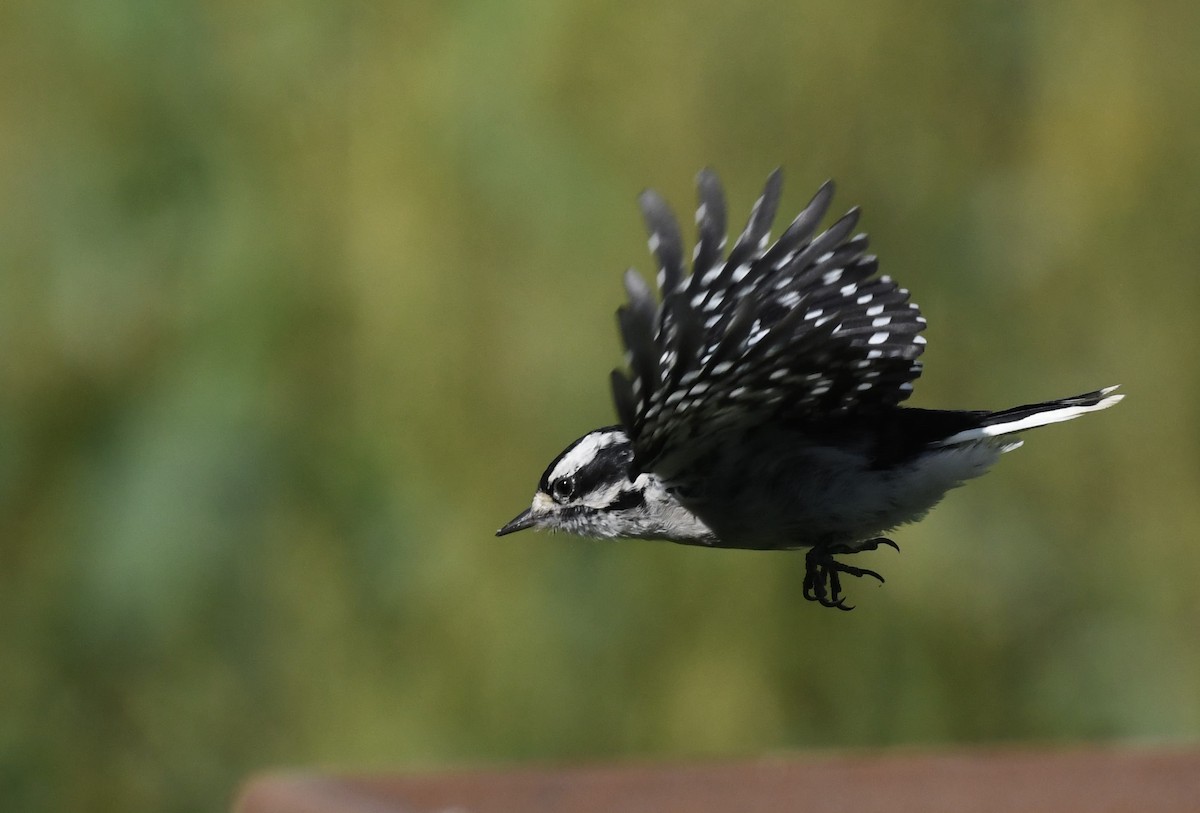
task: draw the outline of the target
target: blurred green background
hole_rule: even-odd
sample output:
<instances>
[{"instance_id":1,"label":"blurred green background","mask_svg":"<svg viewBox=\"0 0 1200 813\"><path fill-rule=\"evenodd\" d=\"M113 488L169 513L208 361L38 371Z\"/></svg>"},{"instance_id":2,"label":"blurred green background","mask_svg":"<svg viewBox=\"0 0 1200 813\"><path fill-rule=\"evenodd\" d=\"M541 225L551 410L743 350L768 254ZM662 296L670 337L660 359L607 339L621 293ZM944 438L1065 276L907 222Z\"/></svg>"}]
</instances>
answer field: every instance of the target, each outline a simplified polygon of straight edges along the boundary
<instances>
[{"instance_id":1,"label":"blurred green background","mask_svg":"<svg viewBox=\"0 0 1200 813\"><path fill-rule=\"evenodd\" d=\"M1200 338L1200 5L1111 2L680 2L210 3L169 2L47 3L18 0L0 6L0 806L7 810L221 810L247 774L277 765L380 769L1015 741L1187 739L1200 737L1200 409L1196 356ZM625 266L649 267L635 195L654 185L686 215L697 169L712 164L725 178L736 228L774 165L785 165L784 215L791 216L827 176L839 180L838 210L860 203L885 270L910 286L929 319L927 365L914 405L998 408L1120 383L1130 397L1116 410L1032 435L1026 447L897 538L904 552L869 555L889 584L852 584L853 614L824 611L801 600L802 557L491 533L527 504L543 466L574 436L613 419L606 374L621 359L613 319Z\"/></svg>"}]
</instances>

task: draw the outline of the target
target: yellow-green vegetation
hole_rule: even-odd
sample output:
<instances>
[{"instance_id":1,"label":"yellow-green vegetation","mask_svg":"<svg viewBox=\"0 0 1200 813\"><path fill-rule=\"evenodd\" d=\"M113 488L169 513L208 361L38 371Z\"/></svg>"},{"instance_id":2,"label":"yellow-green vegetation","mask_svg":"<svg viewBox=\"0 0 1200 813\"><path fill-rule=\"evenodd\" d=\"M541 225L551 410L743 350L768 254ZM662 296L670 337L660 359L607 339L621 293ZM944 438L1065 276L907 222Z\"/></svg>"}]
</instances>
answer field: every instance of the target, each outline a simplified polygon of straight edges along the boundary
<instances>
[{"instance_id":1,"label":"yellow-green vegetation","mask_svg":"<svg viewBox=\"0 0 1200 813\"><path fill-rule=\"evenodd\" d=\"M1200 736L1200 363L1200 6L1119 3L655 2L48 3L14 0L0 10L0 804L4 810L219 811L243 776L273 766L415 767L885 746ZM721 173L739 218L774 165L786 167L783 211L795 213L826 176L839 180L838 212L859 203L884 270L910 286L929 319L927 365L914 405L995 409L1121 383L1128 399L1113 411L1035 433L989 477L955 493L922 524L894 534L904 552L869 554L889 584L851 584L852 614L824 611L800 599L803 557L522 535L496 540L492 531L527 503L544 462L579 433L613 420L606 373L621 361L613 318L626 265L649 266L635 195L652 184L687 215L695 171L709 163Z\"/></svg>"}]
</instances>

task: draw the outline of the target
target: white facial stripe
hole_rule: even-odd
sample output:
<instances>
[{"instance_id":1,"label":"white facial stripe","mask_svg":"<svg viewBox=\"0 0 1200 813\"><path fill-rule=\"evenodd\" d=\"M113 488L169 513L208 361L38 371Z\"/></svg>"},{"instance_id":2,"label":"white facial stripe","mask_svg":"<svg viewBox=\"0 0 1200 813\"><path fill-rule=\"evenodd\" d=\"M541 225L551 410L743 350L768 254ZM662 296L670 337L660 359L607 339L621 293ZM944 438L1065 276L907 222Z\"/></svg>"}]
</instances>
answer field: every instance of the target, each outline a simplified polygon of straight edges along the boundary
<instances>
[{"instance_id":1,"label":"white facial stripe","mask_svg":"<svg viewBox=\"0 0 1200 813\"><path fill-rule=\"evenodd\" d=\"M615 500L625 483L613 483L603 489L584 496L583 503L590 507L601 509L605 508Z\"/></svg>"},{"instance_id":2,"label":"white facial stripe","mask_svg":"<svg viewBox=\"0 0 1200 813\"><path fill-rule=\"evenodd\" d=\"M558 463L552 471L549 477L551 482L558 478L575 474L585 465L594 459L599 451L614 444L623 436L619 433L611 431L593 433L586 436L575 445Z\"/></svg>"},{"instance_id":3,"label":"white facial stripe","mask_svg":"<svg viewBox=\"0 0 1200 813\"><path fill-rule=\"evenodd\" d=\"M666 493L662 486L647 473L642 473L633 481L624 480L613 483L601 490L592 492L584 497L583 504L594 508L603 509L608 507L624 492L631 490L640 491L646 494L652 492L657 499L666 499Z\"/></svg>"}]
</instances>

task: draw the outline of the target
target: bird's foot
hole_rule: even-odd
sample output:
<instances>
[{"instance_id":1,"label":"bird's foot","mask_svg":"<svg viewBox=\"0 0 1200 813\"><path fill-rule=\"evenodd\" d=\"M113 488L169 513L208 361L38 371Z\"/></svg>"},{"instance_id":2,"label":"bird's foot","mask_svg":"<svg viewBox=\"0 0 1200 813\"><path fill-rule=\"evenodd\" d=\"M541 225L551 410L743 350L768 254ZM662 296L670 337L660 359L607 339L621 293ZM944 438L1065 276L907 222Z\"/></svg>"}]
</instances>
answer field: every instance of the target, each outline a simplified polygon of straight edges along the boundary
<instances>
[{"instance_id":1,"label":"bird's foot","mask_svg":"<svg viewBox=\"0 0 1200 813\"><path fill-rule=\"evenodd\" d=\"M870 576L883 583L885 578L873 570L848 565L835 559L834 555L849 554L875 550L883 544L899 550L899 546L891 540L879 536L854 547L842 545L813 547L806 555L806 573L803 585L803 595L808 600L817 602L823 606L846 611L852 610L853 606L844 604L845 598L841 588L840 574L844 573L855 577Z\"/></svg>"}]
</instances>

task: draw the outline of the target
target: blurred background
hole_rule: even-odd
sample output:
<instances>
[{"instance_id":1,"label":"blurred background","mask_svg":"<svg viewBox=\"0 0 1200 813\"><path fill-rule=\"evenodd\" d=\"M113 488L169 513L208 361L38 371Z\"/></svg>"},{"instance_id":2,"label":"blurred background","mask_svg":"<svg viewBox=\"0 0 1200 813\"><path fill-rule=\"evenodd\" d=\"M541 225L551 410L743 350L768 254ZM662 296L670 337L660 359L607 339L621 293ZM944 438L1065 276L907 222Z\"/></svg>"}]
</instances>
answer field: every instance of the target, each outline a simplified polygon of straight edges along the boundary
<instances>
[{"instance_id":1,"label":"blurred background","mask_svg":"<svg viewBox=\"0 0 1200 813\"><path fill-rule=\"evenodd\" d=\"M1116 3L700 2L195 3L191 2L15 3L0 7L0 803L5 810L219 811L247 774L277 766L383 769L1016 742L1196 739L1200 734L1200 411L1197 407L1200 285L1200 6ZM613 316L626 266L650 267L635 196L653 185L690 221L695 172L710 164L724 177L736 229L774 165L786 168L783 215L789 219L827 176L840 182L836 210L859 204L885 270L909 286L929 319L927 367L912 404L995 409L1121 383L1129 398L1116 410L1034 434L989 477L955 493L923 523L894 534L904 551L868 554L889 583L851 585L852 614L829 612L801 600L802 556L492 533L527 504L544 465L572 438L613 418L606 375L621 360Z\"/></svg>"}]
</instances>

